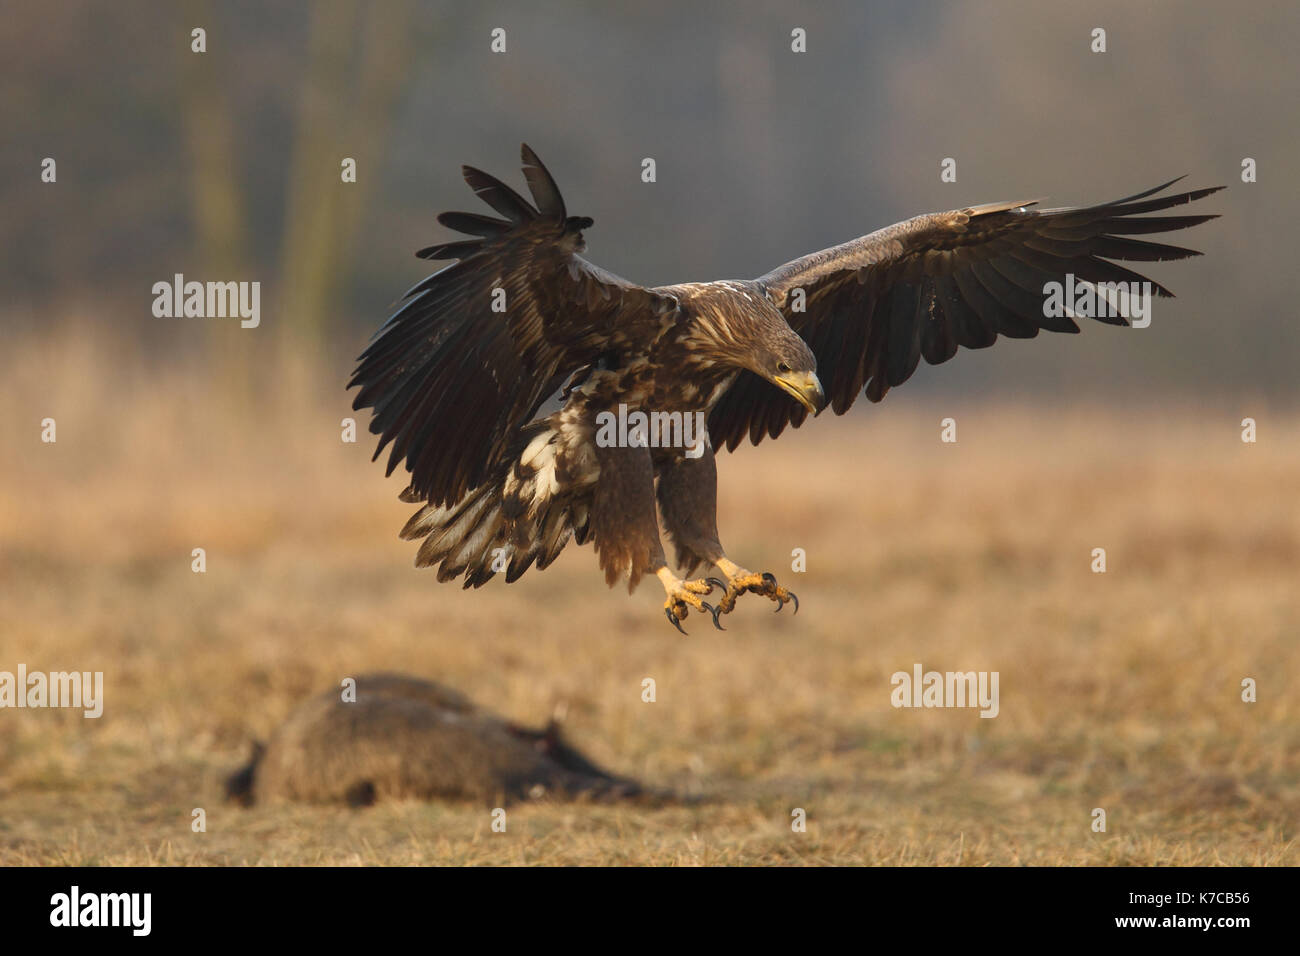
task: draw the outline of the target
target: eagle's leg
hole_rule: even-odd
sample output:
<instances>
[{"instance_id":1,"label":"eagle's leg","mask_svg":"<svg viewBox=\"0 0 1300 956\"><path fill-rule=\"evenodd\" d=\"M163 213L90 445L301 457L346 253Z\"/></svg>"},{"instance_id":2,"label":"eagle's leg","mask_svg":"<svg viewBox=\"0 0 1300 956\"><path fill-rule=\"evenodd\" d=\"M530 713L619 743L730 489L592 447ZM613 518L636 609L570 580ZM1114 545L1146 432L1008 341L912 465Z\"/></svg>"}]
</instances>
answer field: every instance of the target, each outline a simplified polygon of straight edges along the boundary
<instances>
[{"instance_id":1,"label":"eagle's leg","mask_svg":"<svg viewBox=\"0 0 1300 956\"><path fill-rule=\"evenodd\" d=\"M681 455L664 458L656 463L658 475L657 497L666 530L676 545L677 561L688 575L703 564L715 564L729 580L725 582L710 577L706 581L725 590L725 595L715 608L710 608L715 626L723 630L718 616L732 611L739 596L747 592L762 594L777 602L779 611L787 602L793 602L797 611L798 601L794 593L779 585L771 573L755 574L729 560L720 542L716 524L716 467L713 450L706 444L703 453L694 459Z\"/></svg>"},{"instance_id":2,"label":"eagle's leg","mask_svg":"<svg viewBox=\"0 0 1300 956\"><path fill-rule=\"evenodd\" d=\"M597 445L594 450L600 467L600 480L593 498L591 524L600 563L611 586L625 571L628 575L630 593L644 574L653 573L661 580L667 593L664 609L666 617L680 632L685 633L681 625L692 609L716 615L712 606L699 597L711 592L714 585L705 580L685 581L677 577L668 569L661 541L655 505L654 466L649 448L640 447L604 447Z\"/></svg>"}]
</instances>

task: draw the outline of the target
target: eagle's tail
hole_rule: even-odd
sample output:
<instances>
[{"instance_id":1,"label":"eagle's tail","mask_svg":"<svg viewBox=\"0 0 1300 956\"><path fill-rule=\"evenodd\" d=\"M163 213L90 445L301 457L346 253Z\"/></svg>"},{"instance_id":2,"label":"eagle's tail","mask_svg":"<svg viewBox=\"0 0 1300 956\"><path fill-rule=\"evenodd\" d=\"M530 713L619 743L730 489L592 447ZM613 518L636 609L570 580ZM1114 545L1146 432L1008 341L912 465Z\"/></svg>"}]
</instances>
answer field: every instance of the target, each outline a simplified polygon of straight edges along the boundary
<instances>
[{"instance_id":1,"label":"eagle's tail","mask_svg":"<svg viewBox=\"0 0 1300 956\"><path fill-rule=\"evenodd\" d=\"M547 419L521 428L518 442L488 479L451 506L424 505L406 524L399 535L405 540L424 539L415 561L417 568L438 565L437 579L444 582L465 574L464 587L479 587L498 572L505 572L507 583L515 581L534 563L542 570L554 560L571 538L583 543L587 537L589 510L586 496L573 487L562 487L557 475L562 448L562 435ZM409 488L401 495L404 502L421 500Z\"/></svg>"}]
</instances>

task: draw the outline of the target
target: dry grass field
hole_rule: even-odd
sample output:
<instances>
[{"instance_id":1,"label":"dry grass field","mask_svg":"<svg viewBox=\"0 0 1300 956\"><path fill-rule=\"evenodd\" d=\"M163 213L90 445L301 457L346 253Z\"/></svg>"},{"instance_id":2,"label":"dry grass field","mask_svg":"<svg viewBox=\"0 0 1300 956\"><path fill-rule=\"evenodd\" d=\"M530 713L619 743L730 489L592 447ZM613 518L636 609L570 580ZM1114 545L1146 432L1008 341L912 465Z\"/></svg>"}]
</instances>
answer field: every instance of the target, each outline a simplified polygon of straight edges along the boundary
<instances>
[{"instance_id":1,"label":"dry grass field","mask_svg":"<svg viewBox=\"0 0 1300 956\"><path fill-rule=\"evenodd\" d=\"M1297 864L1300 811L1300 432L1293 415L1264 407L919 405L904 387L883 404L720 459L720 522L729 551L748 567L771 570L800 594L798 617L748 595L720 632L693 618L683 639L663 620L661 588L650 579L633 595L604 587L590 548L571 547L551 570L467 593L411 566L415 549L395 535L413 507L398 502L399 478L384 479L368 437L343 444L338 422L350 411L339 381L310 388L264 387L235 399L184 365L117 362L92 338L62 335L0 355L8 409L0 424L0 669L104 671L104 717L54 710L0 710L0 864ZM570 739L611 770L709 799L660 808L544 803L510 808L507 833L493 833L486 805L401 803L368 808L239 808L222 803L221 781L297 702L349 675L384 669L438 679L507 716L538 724L566 700ZM919 662L927 669L1000 672L1000 714L892 708L889 675ZM1259 418L1259 443L1242 444L1238 422L1249 413ZM941 417L958 420L958 443L939 443ZM56 418L57 444L40 443L39 422ZM791 549L806 549L807 573L790 573ZM1258 702L1241 701L1242 678L1258 680ZM791 809L806 809L807 833L791 832ZM194 547L206 548L207 573L190 571ZM1107 549L1107 573L1089 570L1096 547ZM191 832L193 808L206 809L207 832ZM641 702L644 678L657 681L657 702ZM1091 831L1095 807L1107 810L1107 832Z\"/></svg>"}]
</instances>

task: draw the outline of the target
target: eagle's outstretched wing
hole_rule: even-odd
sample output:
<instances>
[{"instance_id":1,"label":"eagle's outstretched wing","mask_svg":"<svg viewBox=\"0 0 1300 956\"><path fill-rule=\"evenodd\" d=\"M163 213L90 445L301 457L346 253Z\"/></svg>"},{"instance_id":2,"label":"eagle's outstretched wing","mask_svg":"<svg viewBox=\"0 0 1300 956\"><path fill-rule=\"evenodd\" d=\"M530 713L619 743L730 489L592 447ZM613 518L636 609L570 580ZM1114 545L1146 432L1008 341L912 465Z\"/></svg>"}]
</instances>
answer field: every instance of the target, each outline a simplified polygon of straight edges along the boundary
<instances>
[{"instance_id":1,"label":"eagle's outstretched wing","mask_svg":"<svg viewBox=\"0 0 1300 956\"><path fill-rule=\"evenodd\" d=\"M831 408L843 415L863 389L873 402L910 377L922 357L932 365L949 360L960 346L984 349L1000 335L1029 339L1040 331L1078 332L1071 318L1044 316L1044 284L1072 274L1081 282L1143 282L1151 280L1111 260L1151 261L1177 259L1200 254L1192 250L1128 237L1187 228L1217 217L1210 215L1141 217L1207 196L1223 186L1149 199L1178 180L1123 199L1091 207L1033 210L1034 202L999 203L916 217L838 246L790 262L756 280L814 352ZM805 421L805 409L752 374L742 373L718 402L708 420L713 447L733 449L748 435L753 444ZM1151 283L1157 296L1172 296L1162 285ZM1100 318L1103 322L1128 325L1122 317Z\"/></svg>"},{"instance_id":2,"label":"eagle's outstretched wing","mask_svg":"<svg viewBox=\"0 0 1300 956\"><path fill-rule=\"evenodd\" d=\"M442 213L439 223L475 237L441 244L417 252L421 258L460 260L415 285L363 353L348 387L361 386L352 407L375 409L369 431L380 436L375 458L391 443L388 474L402 461L411 473L411 497L450 506L486 478L508 448L515 433L571 373L611 350L618 351L654 334L676 302L595 267L577 255L584 247L581 230L593 224L589 217L569 217L553 179L528 145L521 149L525 176L537 208L504 183L472 167L463 167L464 177L473 190L504 219L463 212Z\"/></svg>"}]
</instances>

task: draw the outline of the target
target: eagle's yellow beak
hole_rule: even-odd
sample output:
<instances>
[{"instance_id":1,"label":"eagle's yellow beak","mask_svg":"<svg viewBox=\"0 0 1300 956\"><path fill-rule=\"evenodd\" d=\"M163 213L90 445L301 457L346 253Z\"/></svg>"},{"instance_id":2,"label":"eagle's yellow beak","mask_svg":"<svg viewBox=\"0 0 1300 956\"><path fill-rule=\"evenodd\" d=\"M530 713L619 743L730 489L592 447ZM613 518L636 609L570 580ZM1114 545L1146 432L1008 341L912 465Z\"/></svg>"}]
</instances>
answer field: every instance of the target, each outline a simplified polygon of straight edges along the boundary
<instances>
[{"instance_id":1,"label":"eagle's yellow beak","mask_svg":"<svg viewBox=\"0 0 1300 956\"><path fill-rule=\"evenodd\" d=\"M790 372L773 377L773 382L790 394L807 409L814 414L825 405L825 396L821 383L814 372Z\"/></svg>"}]
</instances>

